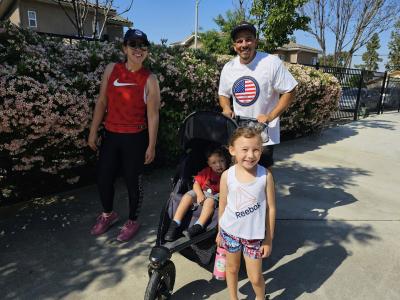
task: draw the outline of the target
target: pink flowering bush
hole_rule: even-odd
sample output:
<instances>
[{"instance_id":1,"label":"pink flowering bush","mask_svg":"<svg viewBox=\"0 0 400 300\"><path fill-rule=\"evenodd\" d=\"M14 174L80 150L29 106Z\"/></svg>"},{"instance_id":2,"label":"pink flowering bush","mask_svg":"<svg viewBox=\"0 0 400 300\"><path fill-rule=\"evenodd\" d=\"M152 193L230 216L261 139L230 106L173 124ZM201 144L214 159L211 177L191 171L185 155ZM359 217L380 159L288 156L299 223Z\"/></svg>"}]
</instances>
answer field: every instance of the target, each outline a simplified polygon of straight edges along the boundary
<instances>
[{"instance_id":1,"label":"pink flowering bush","mask_svg":"<svg viewBox=\"0 0 400 300\"><path fill-rule=\"evenodd\" d=\"M63 43L61 39L44 37L0 22L0 206L3 199L25 198L48 191L51 182L59 182L76 183L80 181L82 173L88 165L94 165L97 155L86 147L86 141L95 102L98 96L102 73L108 63L120 61L124 58L120 43L92 42L81 41L71 45ZM146 62L148 68L157 76L160 86L162 102L157 154L158 162L175 161L179 152L177 137L178 128L186 116L196 110L218 110L218 97L217 93L220 71L227 58L216 58L202 52L154 45ZM330 75L302 66L290 65L289 69L299 82L296 99L282 119L283 134L295 136L318 130L326 123L337 106L340 88L336 79Z\"/></svg>"},{"instance_id":2,"label":"pink flowering bush","mask_svg":"<svg viewBox=\"0 0 400 300\"><path fill-rule=\"evenodd\" d=\"M8 74L0 77L0 98L4 99L0 113L2 141L0 151L7 151L12 162L12 170L17 172L28 171L35 168L51 174L56 174L60 171L84 164L84 159L82 155L82 149L86 146L82 137L82 133L87 126L89 112L89 103L86 97L68 90L64 86L50 91L48 86L37 81L31 77ZM69 148L73 151L55 151Z\"/></svg>"},{"instance_id":3,"label":"pink flowering bush","mask_svg":"<svg viewBox=\"0 0 400 300\"><path fill-rule=\"evenodd\" d=\"M87 150L86 143L87 131L90 124L94 102L97 97L102 74L108 61L123 59L120 50L113 44L80 42L72 45L65 44L59 39L51 39L13 27L8 24L3 24L3 29L0 35L0 59L0 204L4 198L28 198L34 189L39 193L51 187L51 182L64 181L70 183L77 183L82 167L95 160L95 153Z\"/></svg>"},{"instance_id":4,"label":"pink flowering bush","mask_svg":"<svg viewBox=\"0 0 400 300\"><path fill-rule=\"evenodd\" d=\"M148 62L148 66L157 77L159 81L162 103L162 107L160 113L160 123L158 143L158 159L162 161L169 161L173 160L177 157L179 152L177 135L178 129L184 118L194 111L203 110L217 110L218 98L217 92L218 88L220 66L217 63L216 59L199 51L192 51L179 48L169 48L161 46L154 46L151 51Z\"/></svg>"},{"instance_id":5,"label":"pink flowering bush","mask_svg":"<svg viewBox=\"0 0 400 300\"><path fill-rule=\"evenodd\" d=\"M341 91L341 87L338 80L333 76L310 67L294 64L287 64L288 69L298 82L295 99L287 111L282 115L281 122L281 131L283 136L295 137L318 131L325 127L330 120L332 114L338 110L338 105Z\"/></svg>"}]
</instances>

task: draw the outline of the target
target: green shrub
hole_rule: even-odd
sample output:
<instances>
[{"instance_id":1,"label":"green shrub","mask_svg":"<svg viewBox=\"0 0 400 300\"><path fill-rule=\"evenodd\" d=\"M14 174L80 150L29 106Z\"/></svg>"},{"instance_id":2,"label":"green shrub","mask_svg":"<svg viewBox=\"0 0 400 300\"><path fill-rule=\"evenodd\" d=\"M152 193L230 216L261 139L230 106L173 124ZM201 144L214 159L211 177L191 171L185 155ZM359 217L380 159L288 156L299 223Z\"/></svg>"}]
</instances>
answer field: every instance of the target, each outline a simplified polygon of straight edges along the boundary
<instances>
[{"instance_id":1,"label":"green shrub","mask_svg":"<svg viewBox=\"0 0 400 300\"><path fill-rule=\"evenodd\" d=\"M41 192L48 189L48 180L57 180L73 184L79 181L83 166L94 165L97 156L85 146L95 101L98 96L102 73L109 62L122 61L121 43L93 42L84 41L65 45L61 39L40 36L30 31L18 29L7 23L0 24L5 29L0 35L0 114L0 199L16 197L20 198L29 197L33 191ZM175 162L179 153L177 135L178 129L185 117L195 110L218 110L218 87L220 70L229 57L217 58L200 51L152 45L149 57L145 64L159 79L162 102L157 154L157 163ZM289 69L299 82L296 99L283 117L281 123L283 135L297 136L321 129L329 119L330 115L337 107L340 89L337 79L314 69L290 64Z\"/></svg>"}]
</instances>

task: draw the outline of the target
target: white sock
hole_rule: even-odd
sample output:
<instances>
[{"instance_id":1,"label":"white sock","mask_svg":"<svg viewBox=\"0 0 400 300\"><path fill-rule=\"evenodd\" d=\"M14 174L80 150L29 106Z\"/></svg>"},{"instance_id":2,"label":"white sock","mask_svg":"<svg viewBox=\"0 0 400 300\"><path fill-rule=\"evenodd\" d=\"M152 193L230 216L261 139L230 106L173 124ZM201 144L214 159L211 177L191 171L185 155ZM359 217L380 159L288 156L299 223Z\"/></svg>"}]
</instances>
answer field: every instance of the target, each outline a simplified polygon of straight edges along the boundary
<instances>
[{"instance_id":1,"label":"white sock","mask_svg":"<svg viewBox=\"0 0 400 300\"><path fill-rule=\"evenodd\" d=\"M199 224L203 229L204 225L202 224L198 221L196 221L194 225Z\"/></svg>"}]
</instances>

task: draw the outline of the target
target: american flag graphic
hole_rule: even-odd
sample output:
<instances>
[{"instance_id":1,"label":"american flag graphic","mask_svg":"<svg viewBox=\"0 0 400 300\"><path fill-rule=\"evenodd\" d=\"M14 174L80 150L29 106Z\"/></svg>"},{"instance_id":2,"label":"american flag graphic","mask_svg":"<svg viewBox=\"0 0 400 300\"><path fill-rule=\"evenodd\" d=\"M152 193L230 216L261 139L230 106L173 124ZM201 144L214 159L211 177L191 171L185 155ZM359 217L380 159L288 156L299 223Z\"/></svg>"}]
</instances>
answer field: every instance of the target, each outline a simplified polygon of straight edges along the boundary
<instances>
[{"instance_id":1,"label":"american flag graphic","mask_svg":"<svg viewBox=\"0 0 400 300\"><path fill-rule=\"evenodd\" d=\"M239 80L235 83L235 84L233 88L233 93L235 97L238 102L244 105L249 104L256 99L257 94L257 87L253 80L244 78Z\"/></svg>"}]
</instances>

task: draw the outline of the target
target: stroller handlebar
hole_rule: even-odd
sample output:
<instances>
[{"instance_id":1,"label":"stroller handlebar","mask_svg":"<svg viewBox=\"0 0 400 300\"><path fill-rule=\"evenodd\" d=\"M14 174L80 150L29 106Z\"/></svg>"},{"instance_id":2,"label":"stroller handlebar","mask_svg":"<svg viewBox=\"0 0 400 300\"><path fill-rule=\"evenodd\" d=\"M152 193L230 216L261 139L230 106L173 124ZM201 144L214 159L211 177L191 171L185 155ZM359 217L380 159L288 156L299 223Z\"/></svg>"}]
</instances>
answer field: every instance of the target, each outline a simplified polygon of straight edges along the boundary
<instances>
[{"instance_id":1,"label":"stroller handlebar","mask_svg":"<svg viewBox=\"0 0 400 300\"><path fill-rule=\"evenodd\" d=\"M253 122L263 124L267 126L268 124L268 122L263 122L265 123L257 122L259 121L255 118L243 116L237 115L236 116L235 114L234 119L238 124L243 123Z\"/></svg>"}]
</instances>

